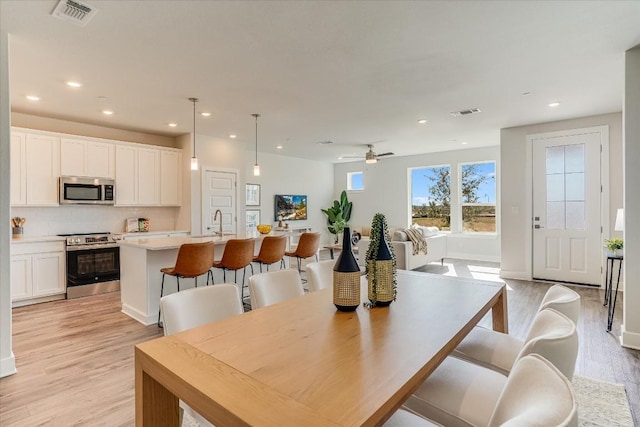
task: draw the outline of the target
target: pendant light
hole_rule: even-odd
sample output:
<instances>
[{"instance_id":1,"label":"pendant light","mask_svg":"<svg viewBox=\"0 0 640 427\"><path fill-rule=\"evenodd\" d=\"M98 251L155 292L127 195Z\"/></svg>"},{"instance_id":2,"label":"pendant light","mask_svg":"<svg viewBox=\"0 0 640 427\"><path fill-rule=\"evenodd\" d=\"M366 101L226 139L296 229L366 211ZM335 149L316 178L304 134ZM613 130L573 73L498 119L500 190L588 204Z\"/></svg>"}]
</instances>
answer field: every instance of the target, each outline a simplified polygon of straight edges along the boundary
<instances>
[{"instance_id":1,"label":"pendant light","mask_svg":"<svg viewBox=\"0 0 640 427\"><path fill-rule=\"evenodd\" d=\"M198 98L189 98L189 99L193 104L193 155L191 159L191 170L193 171L197 171L198 169L198 160L196 156L195 146L196 142L196 126L195 128L196 110L195 112L196 107L195 105L198 100Z\"/></svg>"},{"instance_id":2,"label":"pendant light","mask_svg":"<svg viewBox=\"0 0 640 427\"><path fill-rule=\"evenodd\" d=\"M256 133L255 142L255 163L253 169L253 175L256 176L260 176L260 167L258 163L257 155L258 151L258 120L259 114L255 113L251 115L255 118Z\"/></svg>"}]
</instances>

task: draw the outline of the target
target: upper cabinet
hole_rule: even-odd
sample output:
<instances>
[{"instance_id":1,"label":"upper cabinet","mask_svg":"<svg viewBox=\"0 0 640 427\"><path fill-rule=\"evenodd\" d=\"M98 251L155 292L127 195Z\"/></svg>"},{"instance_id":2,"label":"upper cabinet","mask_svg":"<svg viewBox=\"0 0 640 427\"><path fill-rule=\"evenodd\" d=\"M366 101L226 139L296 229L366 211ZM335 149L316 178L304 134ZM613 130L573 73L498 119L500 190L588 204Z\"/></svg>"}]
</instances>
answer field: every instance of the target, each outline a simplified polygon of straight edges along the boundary
<instances>
[{"instance_id":1,"label":"upper cabinet","mask_svg":"<svg viewBox=\"0 0 640 427\"><path fill-rule=\"evenodd\" d=\"M164 206L181 206L181 179L182 175L181 171L182 161L182 155L180 151L161 150L161 164L160 168L161 172L160 181L160 204Z\"/></svg>"},{"instance_id":2,"label":"upper cabinet","mask_svg":"<svg viewBox=\"0 0 640 427\"><path fill-rule=\"evenodd\" d=\"M115 176L115 145L112 143L78 139L66 138L61 138L61 175L70 176L81 176L113 179Z\"/></svg>"},{"instance_id":3,"label":"upper cabinet","mask_svg":"<svg viewBox=\"0 0 640 427\"><path fill-rule=\"evenodd\" d=\"M181 154L180 150L161 149L146 146L123 144L116 146L116 206L181 206Z\"/></svg>"},{"instance_id":4,"label":"upper cabinet","mask_svg":"<svg viewBox=\"0 0 640 427\"><path fill-rule=\"evenodd\" d=\"M143 144L120 142L31 130L19 128L12 128L11 137L11 206L43 206L58 205L59 176L73 176L115 179L115 206L181 206L182 154L180 149L168 148Z\"/></svg>"},{"instance_id":5,"label":"upper cabinet","mask_svg":"<svg viewBox=\"0 0 640 427\"><path fill-rule=\"evenodd\" d=\"M12 132L11 143L11 204L15 206L45 206L58 205L58 179L60 175L60 138L55 136L17 132Z\"/></svg>"}]
</instances>

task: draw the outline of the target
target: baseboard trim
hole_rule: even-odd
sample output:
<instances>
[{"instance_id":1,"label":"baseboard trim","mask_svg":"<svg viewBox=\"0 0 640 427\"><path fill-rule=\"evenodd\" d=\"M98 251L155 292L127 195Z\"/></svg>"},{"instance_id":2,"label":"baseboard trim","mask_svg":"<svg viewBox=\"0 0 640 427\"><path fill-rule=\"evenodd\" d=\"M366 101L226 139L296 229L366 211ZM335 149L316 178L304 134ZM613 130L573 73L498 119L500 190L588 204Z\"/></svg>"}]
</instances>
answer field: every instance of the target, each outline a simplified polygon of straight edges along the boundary
<instances>
[{"instance_id":1,"label":"baseboard trim","mask_svg":"<svg viewBox=\"0 0 640 427\"><path fill-rule=\"evenodd\" d=\"M530 281L532 280L530 274L526 272L522 271L516 271L500 270L499 278L509 279L524 280Z\"/></svg>"},{"instance_id":2,"label":"baseboard trim","mask_svg":"<svg viewBox=\"0 0 640 427\"><path fill-rule=\"evenodd\" d=\"M149 326L157 323L157 315L153 316L148 316L136 309L126 304L122 304L122 308L121 312L146 326Z\"/></svg>"},{"instance_id":3,"label":"baseboard trim","mask_svg":"<svg viewBox=\"0 0 640 427\"><path fill-rule=\"evenodd\" d=\"M621 324L621 330L620 343L622 347L640 350L640 333L631 332L625 331L625 324Z\"/></svg>"},{"instance_id":4,"label":"baseboard trim","mask_svg":"<svg viewBox=\"0 0 640 427\"><path fill-rule=\"evenodd\" d=\"M13 353L9 357L0 359L0 378L1 378L15 374L17 371L15 363L15 357Z\"/></svg>"}]
</instances>

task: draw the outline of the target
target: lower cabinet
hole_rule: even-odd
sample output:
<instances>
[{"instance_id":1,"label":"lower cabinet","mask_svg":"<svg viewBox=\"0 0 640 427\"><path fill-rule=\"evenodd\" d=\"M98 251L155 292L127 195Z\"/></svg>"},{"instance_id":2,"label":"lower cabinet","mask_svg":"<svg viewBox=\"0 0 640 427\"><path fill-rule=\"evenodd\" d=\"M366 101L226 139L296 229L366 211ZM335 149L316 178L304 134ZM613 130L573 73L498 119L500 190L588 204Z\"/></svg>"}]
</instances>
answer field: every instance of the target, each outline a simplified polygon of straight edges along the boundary
<instances>
[{"instance_id":1,"label":"lower cabinet","mask_svg":"<svg viewBox=\"0 0 640 427\"><path fill-rule=\"evenodd\" d=\"M35 242L13 244L11 260L11 297L14 305L24 305L45 297L59 296L64 297L66 290L64 242Z\"/></svg>"}]
</instances>

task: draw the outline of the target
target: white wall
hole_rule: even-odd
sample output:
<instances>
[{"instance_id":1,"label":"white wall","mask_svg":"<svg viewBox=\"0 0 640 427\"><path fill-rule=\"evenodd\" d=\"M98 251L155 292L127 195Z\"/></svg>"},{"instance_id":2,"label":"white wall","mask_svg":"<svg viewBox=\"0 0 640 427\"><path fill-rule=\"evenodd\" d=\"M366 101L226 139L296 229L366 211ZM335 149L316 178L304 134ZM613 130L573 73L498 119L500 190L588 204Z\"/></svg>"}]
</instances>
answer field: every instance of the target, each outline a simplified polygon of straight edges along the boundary
<instances>
[{"instance_id":1,"label":"white wall","mask_svg":"<svg viewBox=\"0 0 640 427\"><path fill-rule=\"evenodd\" d=\"M259 163L261 167L261 176L253 177L253 166L255 162L255 152L249 147L236 141L217 138L196 134L196 151L200 167L196 172L190 171L189 164L192 153L192 142L190 134L177 139L177 146L183 149L183 208L178 216L176 228L187 229L199 234L201 225L201 175L203 166L238 171L238 204L239 208L238 225L238 233L245 233L245 183L261 184L261 206L249 208L261 210L261 223L276 225L274 218L274 194L306 194L308 198L308 221L289 221L290 227L305 226L324 233L323 242L329 242L329 234L326 229L324 216L319 209L329 205L333 199L333 164L326 162L321 162L278 155L259 153Z\"/></svg>"},{"instance_id":2,"label":"white wall","mask_svg":"<svg viewBox=\"0 0 640 427\"><path fill-rule=\"evenodd\" d=\"M529 205L527 198L527 154L526 135L533 134L560 131L605 125L609 126L609 168L603 173L609 173L609 236L622 237L619 233L613 230L616 212L622 205L622 113L609 114L518 127L501 129L500 157L503 159L500 178L501 196L501 276L511 278L530 279L532 266L528 244L531 231L531 213L524 208Z\"/></svg>"},{"instance_id":3,"label":"white wall","mask_svg":"<svg viewBox=\"0 0 640 427\"><path fill-rule=\"evenodd\" d=\"M632 348L640 349L640 311L637 306L640 299L640 263L636 262L640 257L640 224L637 220L640 216L640 192L637 187L640 182L640 169L637 164L640 156L640 45L626 52L625 61L625 94L624 117L624 193L625 227L624 236L625 290L623 300L623 323L621 327L622 334L620 338L623 346Z\"/></svg>"},{"instance_id":4,"label":"white wall","mask_svg":"<svg viewBox=\"0 0 640 427\"><path fill-rule=\"evenodd\" d=\"M0 2L0 169L2 176L0 180L0 224L4 224L0 229L0 361L0 378L16 372L15 363L15 358L12 351L12 331L10 273L10 229L8 225L10 220L10 119L9 60L8 50L9 44L4 20L7 15L4 10L4 2Z\"/></svg>"},{"instance_id":5,"label":"white wall","mask_svg":"<svg viewBox=\"0 0 640 427\"><path fill-rule=\"evenodd\" d=\"M244 168L247 183L261 184L261 203L259 209L261 213L261 223L266 224L278 225L274 217L274 195L279 194L298 194L307 195L307 220L289 221L290 228L300 226L311 227L313 232L323 232L322 243L327 244L333 240L326 226L326 218L320 209L328 207L334 200L333 164L329 163L269 154L259 153L258 159L262 174L258 177L253 177L253 167L255 160L253 151L247 151Z\"/></svg>"},{"instance_id":6,"label":"white wall","mask_svg":"<svg viewBox=\"0 0 640 427\"><path fill-rule=\"evenodd\" d=\"M472 149L466 149L410 156L387 157L374 164L367 164L363 161L336 164L334 170L335 187L333 196L337 197L347 186L347 172L363 171L364 191L348 191L349 198L353 203L353 211L350 223L355 227L370 224L375 213L380 212L386 215L388 223L391 227L405 227L410 224L411 213L409 175L408 169L427 166L451 165L451 194L457 194L457 186L458 164L463 163L481 161L495 161L498 177L501 169L499 146ZM500 261L499 232L495 235L463 234L457 227L458 213L452 209L452 230L447 239L447 257L494 261ZM499 208L500 199L499 188L496 188L496 203ZM496 212L499 218L500 212Z\"/></svg>"}]
</instances>

